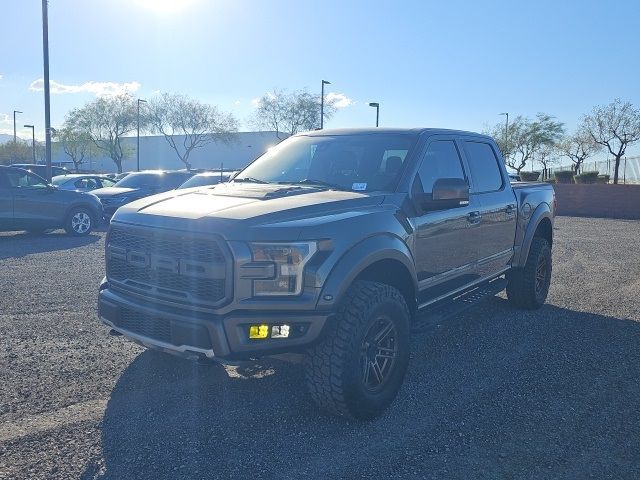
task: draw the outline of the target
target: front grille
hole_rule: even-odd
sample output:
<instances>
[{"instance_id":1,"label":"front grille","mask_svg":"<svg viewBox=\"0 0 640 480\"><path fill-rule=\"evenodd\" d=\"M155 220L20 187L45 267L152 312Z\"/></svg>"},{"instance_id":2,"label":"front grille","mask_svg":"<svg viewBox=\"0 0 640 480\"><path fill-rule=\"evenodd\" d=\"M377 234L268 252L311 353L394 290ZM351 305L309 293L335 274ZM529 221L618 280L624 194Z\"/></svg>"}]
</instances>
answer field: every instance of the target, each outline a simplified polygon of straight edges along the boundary
<instances>
[{"instance_id":1,"label":"front grille","mask_svg":"<svg viewBox=\"0 0 640 480\"><path fill-rule=\"evenodd\" d=\"M108 279L141 293L155 297L162 297L185 304L193 303L212 304L219 304L226 297L228 277L226 257L216 240L197 238L155 230L139 230L131 231L118 227L113 227L108 235L106 267Z\"/></svg>"}]
</instances>

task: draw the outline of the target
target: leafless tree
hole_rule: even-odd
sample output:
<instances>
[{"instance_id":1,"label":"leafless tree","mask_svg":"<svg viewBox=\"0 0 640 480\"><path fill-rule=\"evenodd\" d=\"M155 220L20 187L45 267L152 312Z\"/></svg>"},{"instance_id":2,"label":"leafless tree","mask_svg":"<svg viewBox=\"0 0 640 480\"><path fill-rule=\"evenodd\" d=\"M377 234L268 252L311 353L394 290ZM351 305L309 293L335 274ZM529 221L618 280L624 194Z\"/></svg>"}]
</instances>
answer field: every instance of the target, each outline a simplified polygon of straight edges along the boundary
<instances>
[{"instance_id":1,"label":"leafless tree","mask_svg":"<svg viewBox=\"0 0 640 480\"><path fill-rule=\"evenodd\" d=\"M148 110L145 116L147 128L154 132L162 134L169 145L187 168L192 168L188 158L194 150L214 141L231 142L234 138L237 131L237 121L232 115L220 112L217 107L205 104L181 94L172 94L164 93L149 103Z\"/></svg>"},{"instance_id":2,"label":"leafless tree","mask_svg":"<svg viewBox=\"0 0 640 480\"><path fill-rule=\"evenodd\" d=\"M123 136L135 130L137 119L136 102L129 94L100 97L82 107L71 110L65 118L65 123L68 127L87 135L98 148L106 152L116 165L117 171L121 174L123 158L128 155L129 151L123 147L121 143Z\"/></svg>"},{"instance_id":3,"label":"leafless tree","mask_svg":"<svg viewBox=\"0 0 640 480\"><path fill-rule=\"evenodd\" d=\"M262 96L257 103L257 109L251 122L255 127L275 130L279 139L304 131L319 129L320 107L320 96L311 94L305 90L290 93L277 89ZM329 119L337 112L336 99L328 99L325 95L324 110L325 119Z\"/></svg>"},{"instance_id":4,"label":"leafless tree","mask_svg":"<svg viewBox=\"0 0 640 480\"><path fill-rule=\"evenodd\" d=\"M605 106L595 106L591 113L584 117L581 126L595 142L608 150L615 160L613 184L618 184L620 161L625 154L627 147L640 139L640 111L629 102L617 99Z\"/></svg>"},{"instance_id":5,"label":"leafless tree","mask_svg":"<svg viewBox=\"0 0 640 480\"><path fill-rule=\"evenodd\" d=\"M556 147L560 155L569 158L573 164L572 167L574 174L578 174L582 164L599 150L601 149L601 145L595 142L589 134L583 130L579 130L572 135L565 138L556 145Z\"/></svg>"}]
</instances>

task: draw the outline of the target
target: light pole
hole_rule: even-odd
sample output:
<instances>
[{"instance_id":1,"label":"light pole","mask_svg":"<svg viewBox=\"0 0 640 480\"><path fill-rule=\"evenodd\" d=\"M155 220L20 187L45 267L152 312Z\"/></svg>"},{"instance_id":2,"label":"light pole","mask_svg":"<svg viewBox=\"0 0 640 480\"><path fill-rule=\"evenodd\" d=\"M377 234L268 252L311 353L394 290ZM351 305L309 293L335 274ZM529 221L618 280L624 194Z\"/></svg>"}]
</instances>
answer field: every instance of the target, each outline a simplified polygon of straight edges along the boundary
<instances>
[{"instance_id":1,"label":"light pole","mask_svg":"<svg viewBox=\"0 0 640 480\"><path fill-rule=\"evenodd\" d=\"M34 125L24 125L25 128L31 128L32 132L32 143L33 159L33 163L36 164L36 159L35 146L35 142Z\"/></svg>"},{"instance_id":2,"label":"light pole","mask_svg":"<svg viewBox=\"0 0 640 480\"><path fill-rule=\"evenodd\" d=\"M146 100L140 99L138 99L137 102L137 170L139 173L140 169L140 103L147 103Z\"/></svg>"},{"instance_id":3,"label":"light pole","mask_svg":"<svg viewBox=\"0 0 640 480\"><path fill-rule=\"evenodd\" d=\"M371 107L375 107L376 109L376 127L380 126L379 125L379 104L380 103L372 102L368 104Z\"/></svg>"},{"instance_id":4,"label":"light pole","mask_svg":"<svg viewBox=\"0 0 640 480\"><path fill-rule=\"evenodd\" d=\"M324 89L325 85L331 84L331 82L324 80L322 80L321 91L321 102L320 123L320 130L324 129L323 128L324 114Z\"/></svg>"},{"instance_id":5,"label":"light pole","mask_svg":"<svg viewBox=\"0 0 640 480\"><path fill-rule=\"evenodd\" d=\"M505 154L505 159L508 159L508 132L509 116L508 112L503 112L505 113L501 113L498 115L504 115L506 116L505 135L505 149L504 156Z\"/></svg>"},{"instance_id":6,"label":"light pole","mask_svg":"<svg viewBox=\"0 0 640 480\"><path fill-rule=\"evenodd\" d=\"M14 136L14 144L17 143L16 128L16 113L18 113L22 114L24 112L14 110L13 113L13 118Z\"/></svg>"},{"instance_id":7,"label":"light pole","mask_svg":"<svg viewBox=\"0 0 640 480\"><path fill-rule=\"evenodd\" d=\"M45 126L45 144L46 166L46 180L50 182L52 178L51 157L51 133L50 110L50 92L49 69L48 25L48 0L42 0L43 34L43 53L44 75Z\"/></svg>"}]
</instances>

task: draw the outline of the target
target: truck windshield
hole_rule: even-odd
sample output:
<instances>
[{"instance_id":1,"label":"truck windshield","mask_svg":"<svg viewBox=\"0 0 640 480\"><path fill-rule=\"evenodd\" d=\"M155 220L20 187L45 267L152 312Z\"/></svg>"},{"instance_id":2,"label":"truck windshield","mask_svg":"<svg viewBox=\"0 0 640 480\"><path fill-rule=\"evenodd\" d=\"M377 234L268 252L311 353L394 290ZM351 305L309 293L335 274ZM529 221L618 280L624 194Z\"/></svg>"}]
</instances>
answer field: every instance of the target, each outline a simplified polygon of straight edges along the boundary
<instances>
[{"instance_id":1,"label":"truck windshield","mask_svg":"<svg viewBox=\"0 0 640 480\"><path fill-rule=\"evenodd\" d=\"M409 152L417 140L417 136L412 134L385 134L381 133L327 136L296 136L284 141L261 156L235 177L233 181L261 183L300 184L316 185L326 188L359 191L389 191L393 190Z\"/></svg>"}]
</instances>

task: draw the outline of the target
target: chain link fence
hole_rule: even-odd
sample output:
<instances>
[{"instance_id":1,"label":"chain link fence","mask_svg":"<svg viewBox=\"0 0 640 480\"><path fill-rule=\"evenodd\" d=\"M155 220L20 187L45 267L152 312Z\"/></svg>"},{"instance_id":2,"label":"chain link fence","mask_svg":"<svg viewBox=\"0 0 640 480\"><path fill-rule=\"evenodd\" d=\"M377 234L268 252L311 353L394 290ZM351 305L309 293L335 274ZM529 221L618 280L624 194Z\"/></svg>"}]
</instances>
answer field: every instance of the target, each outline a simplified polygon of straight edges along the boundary
<instances>
[{"instance_id":1,"label":"chain link fence","mask_svg":"<svg viewBox=\"0 0 640 480\"><path fill-rule=\"evenodd\" d=\"M640 156L634 156L632 157L623 157L620 162L619 171L619 184L640 184ZM580 169L580 173L591 171L597 171L601 175L610 175L610 182L613 182L615 166L615 160L610 159L598 161L588 161L583 164ZM564 165L556 167L549 168L548 178L553 178L555 171L567 171L572 169L572 165Z\"/></svg>"}]
</instances>

